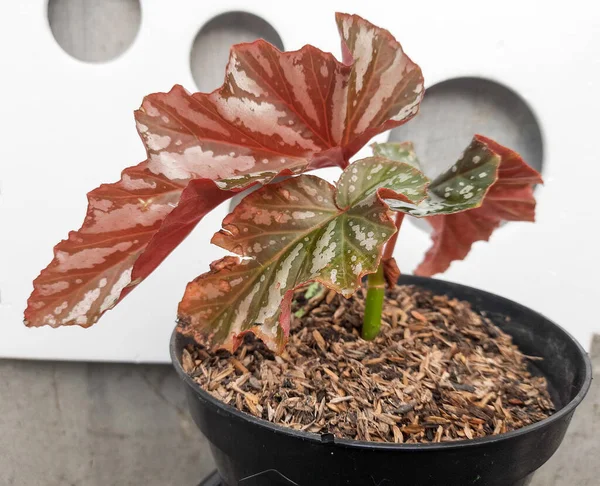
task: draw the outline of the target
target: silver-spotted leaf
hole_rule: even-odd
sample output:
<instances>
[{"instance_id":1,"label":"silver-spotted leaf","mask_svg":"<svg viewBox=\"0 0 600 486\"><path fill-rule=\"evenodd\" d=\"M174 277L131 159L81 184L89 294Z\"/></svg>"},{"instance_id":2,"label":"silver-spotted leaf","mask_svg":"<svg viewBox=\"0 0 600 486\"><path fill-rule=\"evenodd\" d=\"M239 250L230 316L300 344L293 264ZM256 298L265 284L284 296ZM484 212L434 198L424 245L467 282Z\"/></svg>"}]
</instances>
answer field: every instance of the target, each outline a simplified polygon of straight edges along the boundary
<instances>
[{"instance_id":1,"label":"silver-spotted leaf","mask_svg":"<svg viewBox=\"0 0 600 486\"><path fill-rule=\"evenodd\" d=\"M416 168L420 169L420 164L415 152L414 147L412 142L387 142L385 143L374 143L371 145L374 155L384 157L393 160L406 163Z\"/></svg>"},{"instance_id":2,"label":"silver-spotted leaf","mask_svg":"<svg viewBox=\"0 0 600 486\"><path fill-rule=\"evenodd\" d=\"M402 201L406 204L410 205L423 200L427 195L429 180L420 170L407 163L394 161L383 157L376 156L358 160L344 171L340 177L338 183L337 203L342 208L359 205L361 201L367 201L376 196Z\"/></svg>"},{"instance_id":3,"label":"silver-spotted leaf","mask_svg":"<svg viewBox=\"0 0 600 486\"><path fill-rule=\"evenodd\" d=\"M479 207L482 203L488 190L494 183L498 176L498 169L500 162L500 156L488 147L486 143L476 136L456 163L433 180L429 187L428 197L416 205L402 201L390 201L389 204L392 209L404 212L419 218L442 214L452 214Z\"/></svg>"},{"instance_id":4,"label":"silver-spotted leaf","mask_svg":"<svg viewBox=\"0 0 600 486\"><path fill-rule=\"evenodd\" d=\"M236 348L244 332L253 332L273 348L280 348L288 334L292 290L309 281L316 281L346 296L354 294L364 275L376 271L384 244L396 230L388 208L381 196L417 202L425 195L427 179L416 169L407 164L376 157L355 162L345 170L336 189L321 178L304 175L266 186L245 197L223 223L223 229L213 237L213 243L237 255L226 257L212 265L211 271L189 283L179 307L180 329L211 347Z\"/></svg>"}]
</instances>

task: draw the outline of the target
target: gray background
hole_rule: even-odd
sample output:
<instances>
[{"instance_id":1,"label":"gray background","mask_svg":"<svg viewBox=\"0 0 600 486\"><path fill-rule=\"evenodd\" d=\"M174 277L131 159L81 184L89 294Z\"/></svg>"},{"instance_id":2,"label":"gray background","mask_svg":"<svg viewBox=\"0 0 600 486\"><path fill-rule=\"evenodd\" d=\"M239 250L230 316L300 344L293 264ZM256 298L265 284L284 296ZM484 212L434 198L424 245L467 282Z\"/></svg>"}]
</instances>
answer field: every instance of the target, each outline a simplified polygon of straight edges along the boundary
<instances>
[{"instance_id":1,"label":"gray background","mask_svg":"<svg viewBox=\"0 0 600 486\"><path fill-rule=\"evenodd\" d=\"M71 363L0 360L0 435L4 444L0 451L0 485L148 485L194 485L213 468L208 447L188 415L181 385L171 366ZM474 132L484 133L516 149L533 165L539 168L543 162L543 147L539 128L534 117L519 97L506 88L478 79L459 79L432 87L428 92L420 117L391 134L394 140L412 139L421 153L426 170L433 174L437 169L437 161L455 157ZM138 0L50 0L48 12L50 24L56 40L66 52L86 62L105 62L117 56L132 43L139 28L140 9ZM600 464L595 459L600 456L600 385L594 384L588 397L577 412L568 435L559 451L537 474L532 484L536 486L592 486L600 483ZM281 43L275 31L261 20L247 15L233 14L210 23L198 36L190 53L190 66L198 87L204 91L214 89L220 82L230 43L264 37L276 44ZM600 336L591 345L595 372L600 371Z\"/></svg>"}]
</instances>

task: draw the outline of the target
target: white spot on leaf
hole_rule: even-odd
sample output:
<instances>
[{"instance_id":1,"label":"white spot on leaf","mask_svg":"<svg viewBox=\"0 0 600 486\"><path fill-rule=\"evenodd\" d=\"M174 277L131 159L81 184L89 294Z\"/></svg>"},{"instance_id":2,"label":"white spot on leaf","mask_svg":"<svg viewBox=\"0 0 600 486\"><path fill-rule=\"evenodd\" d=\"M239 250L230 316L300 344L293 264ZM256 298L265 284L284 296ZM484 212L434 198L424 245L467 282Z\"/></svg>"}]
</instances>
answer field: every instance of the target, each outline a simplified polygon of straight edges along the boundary
<instances>
[{"instance_id":1,"label":"white spot on leaf","mask_svg":"<svg viewBox=\"0 0 600 486\"><path fill-rule=\"evenodd\" d=\"M334 230L336 225L336 221L331 221L322 235L317 242L314 252L312 262L312 266L310 271L312 275L316 275L321 270L327 266L331 262L335 255L336 242L329 243L334 235Z\"/></svg>"},{"instance_id":2,"label":"white spot on leaf","mask_svg":"<svg viewBox=\"0 0 600 486\"><path fill-rule=\"evenodd\" d=\"M169 136L162 136L155 134L147 134L146 139L146 143L149 149L155 151L159 151L164 149L170 145L171 139Z\"/></svg>"},{"instance_id":3,"label":"white spot on leaf","mask_svg":"<svg viewBox=\"0 0 600 486\"><path fill-rule=\"evenodd\" d=\"M38 288L39 293L43 296L48 296L59 292L65 290L69 287L69 283L66 281L59 281L51 283L41 284Z\"/></svg>"},{"instance_id":4,"label":"white spot on leaf","mask_svg":"<svg viewBox=\"0 0 600 486\"><path fill-rule=\"evenodd\" d=\"M311 211L294 211L292 214L293 219L302 220L314 217L315 213Z\"/></svg>"},{"instance_id":5,"label":"white spot on leaf","mask_svg":"<svg viewBox=\"0 0 600 486\"><path fill-rule=\"evenodd\" d=\"M281 301L286 290L288 281L292 267L300 252L303 247L303 243L299 243L289 254L281 264L277 272L273 281L269 287L267 303L263 305L256 319L257 322L262 324L275 316L280 310Z\"/></svg>"},{"instance_id":6,"label":"white spot on leaf","mask_svg":"<svg viewBox=\"0 0 600 486\"><path fill-rule=\"evenodd\" d=\"M120 276L116 283L112 287L110 293L105 298L103 302L100 307L100 311L103 312L113 307L116 303L120 295L122 290L131 282L131 277L132 267L123 272Z\"/></svg>"},{"instance_id":7,"label":"white spot on leaf","mask_svg":"<svg viewBox=\"0 0 600 486\"><path fill-rule=\"evenodd\" d=\"M355 238L359 241L359 245L369 251L372 251L378 243L378 240L372 237L373 236L369 237L364 233L364 229L361 229L359 225L358 224L350 226L353 231Z\"/></svg>"},{"instance_id":8,"label":"white spot on leaf","mask_svg":"<svg viewBox=\"0 0 600 486\"><path fill-rule=\"evenodd\" d=\"M233 158L227 154L217 155L211 150L203 151L200 146L193 146L188 148L182 153L161 152L157 154L152 154L148 163L149 170L156 174L161 174L170 179L183 180L194 178L208 178L213 180L226 179L239 174L239 172L249 171L254 167L255 161L254 156L240 156Z\"/></svg>"},{"instance_id":9,"label":"white spot on leaf","mask_svg":"<svg viewBox=\"0 0 600 486\"><path fill-rule=\"evenodd\" d=\"M62 251L56 253L58 264L55 268L56 271L63 273L76 269L90 269L99 264L104 263L107 257L118 251L126 251L132 244L129 242L120 242L113 247L101 248L92 248L81 250L72 254Z\"/></svg>"},{"instance_id":10,"label":"white spot on leaf","mask_svg":"<svg viewBox=\"0 0 600 486\"><path fill-rule=\"evenodd\" d=\"M96 300L97 300L101 292L101 288L96 288L85 293L82 299L76 304L72 308L70 312L66 317L62 319L62 323L65 324L72 322L80 325L84 325L88 323L88 319L87 314Z\"/></svg>"},{"instance_id":11,"label":"white spot on leaf","mask_svg":"<svg viewBox=\"0 0 600 486\"><path fill-rule=\"evenodd\" d=\"M122 184L125 189L132 191L146 189L156 189L156 182L152 181L147 181L141 178L133 179L128 175L124 174L122 178ZM108 201L112 206L112 202Z\"/></svg>"}]
</instances>

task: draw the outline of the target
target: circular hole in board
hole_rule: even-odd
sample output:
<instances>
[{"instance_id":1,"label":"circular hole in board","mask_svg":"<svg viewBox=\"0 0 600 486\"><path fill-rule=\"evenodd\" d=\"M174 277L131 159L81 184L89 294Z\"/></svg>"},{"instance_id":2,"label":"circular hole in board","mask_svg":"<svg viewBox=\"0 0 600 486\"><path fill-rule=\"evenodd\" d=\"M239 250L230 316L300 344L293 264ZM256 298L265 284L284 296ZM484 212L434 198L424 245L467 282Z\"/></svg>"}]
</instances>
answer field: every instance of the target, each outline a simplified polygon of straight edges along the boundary
<instances>
[{"instance_id":1,"label":"circular hole in board","mask_svg":"<svg viewBox=\"0 0 600 486\"><path fill-rule=\"evenodd\" d=\"M283 51L284 47L281 38L274 28L265 20L253 14L238 11L221 14L207 22L200 30L195 39L191 50L190 63L193 78L200 92L210 92L223 84L225 70L229 57L231 46L238 43L249 42L259 39L264 39ZM240 193L233 197L230 204L230 211L238 204L241 199L261 186L256 186Z\"/></svg>"},{"instance_id":2,"label":"circular hole in board","mask_svg":"<svg viewBox=\"0 0 600 486\"><path fill-rule=\"evenodd\" d=\"M141 13L140 0L49 0L47 13L49 25L55 40L66 53L77 59L87 62L106 62L116 58L131 46L139 30L141 22Z\"/></svg>"},{"instance_id":3,"label":"circular hole in board","mask_svg":"<svg viewBox=\"0 0 600 486\"><path fill-rule=\"evenodd\" d=\"M190 63L193 78L200 92L210 92L222 85L231 46L238 43L254 41L261 38L269 42L282 51L284 47L281 38L274 28L265 20L253 14L236 11L222 14L208 21L200 30L195 39L191 50Z\"/></svg>"},{"instance_id":4,"label":"circular hole in board","mask_svg":"<svg viewBox=\"0 0 600 486\"><path fill-rule=\"evenodd\" d=\"M481 78L463 77L441 82L427 89L419 113L413 120L391 131L389 141L412 141L425 174L430 178L434 178L454 163L476 133L489 137L519 153L528 164L540 172L543 168L543 143L541 130L533 111L520 96L505 86L493 81ZM423 219L409 218L417 226L429 232L431 228Z\"/></svg>"}]
</instances>

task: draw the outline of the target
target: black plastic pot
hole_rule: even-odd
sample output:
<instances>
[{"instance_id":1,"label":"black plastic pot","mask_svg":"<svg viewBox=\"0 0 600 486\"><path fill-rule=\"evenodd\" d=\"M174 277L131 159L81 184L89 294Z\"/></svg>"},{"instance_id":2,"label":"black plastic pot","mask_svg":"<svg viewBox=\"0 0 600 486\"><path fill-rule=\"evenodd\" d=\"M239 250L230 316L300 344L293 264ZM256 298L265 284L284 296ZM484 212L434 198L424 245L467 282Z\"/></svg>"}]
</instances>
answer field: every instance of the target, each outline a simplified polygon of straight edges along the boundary
<instances>
[{"instance_id":1,"label":"black plastic pot","mask_svg":"<svg viewBox=\"0 0 600 486\"><path fill-rule=\"evenodd\" d=\"M182 369L180 361L185 339L174 332L171 343L171 355L175 367L185 383L192 417L209 442L222 480L227 486L289 485L312 486L326 485L395 486L523 486L528 484L534 472L551 457L561 443L575 409L583 399L591 383L591 363L585 351L566 331L543 316L519 304L486 292L445 281L403 275L400 284L413 284L431 291L468 301L510 335L525 354L543 357L531 369L546 376L558 412L545 420L505 434L478 439L436 444L388 444L336 439L329 434L321 436L284 428L241 412L219 401L201 389Z\"/></svg>"}]
</instances>

